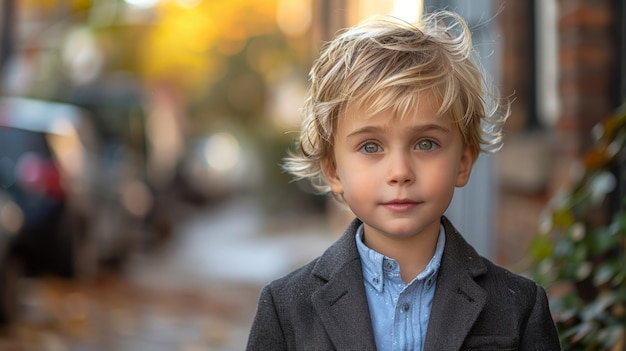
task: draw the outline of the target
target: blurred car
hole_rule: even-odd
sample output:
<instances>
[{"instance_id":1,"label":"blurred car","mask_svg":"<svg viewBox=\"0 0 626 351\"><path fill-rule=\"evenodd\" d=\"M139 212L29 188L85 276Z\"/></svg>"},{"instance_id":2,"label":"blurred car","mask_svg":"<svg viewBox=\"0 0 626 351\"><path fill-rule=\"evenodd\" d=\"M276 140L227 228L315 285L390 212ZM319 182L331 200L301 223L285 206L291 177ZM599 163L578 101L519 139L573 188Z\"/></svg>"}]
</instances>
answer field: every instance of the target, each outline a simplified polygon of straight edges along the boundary
<instances>
[{"instance_id":1,"label":"blurred car","mask_svg":"<svg viewBox=\"0 0 626 351\"><path fill-rule=\"evenodd\" d=\"M262 171L259 161L259 156L255 154L254 150L245 144L246 139L227 131L218 131L208 135L192 140L186 150L180 162L177 176L179 190L185 199L200 204L257 189L261 185Z\"/></svg>"},{"instance_id":2,"label":"blurred car","mask_svg":"<svg viewBox=\"0 0 626 351\"><path fill-rule=\"evenodd\" d=\"M0 187L11 195L23 213L23 225L12 249L22 260L28 273L50 273L68 277L94 277L102 261L119 254L118 248L127 244L130 237L137 235L126 220L142 223L142 218L138 218L124 206L123 189L122 179L113 179L105 172L101 154L102 146L91 119L86 111L73 105L22 98L7 97L0 99Z\"/></svg>"},{"instance_id":3,"label":"blurred car","mask_svg":"<svg viewBox=\"0 0 626 351\"><path fill-rule=\"evenodd\" d=\"M11 251L11 247L18 234L23 222L23 215L19 207L6 192L0 190L0 325L6 325L13 321L17 315L19 306L18 291L19 281L21 277L21 265L18 259Z\"/></svg>"},{"instance_id":4,"label":"blurred car","mask_svg":"<svg viewBox=\"0 0 626 351\"><path fill-rule=\"evenodd\" d=\"M22 259L28 272L48 271L66 276L78 274L80 270L93 269L92 256L87 251L85 227L90 205L87 180L91 171L83 140L90 138L85 130L86 121L81 115L81 111L69 105L18 98L3 98L0 103L0 183L3 189L10 194L23 213L23 225L12 249Z\"/></svg>"},{"instance_id":5,"label":"blurred car","mask_svg":"<svg viewBox=\"0 0 626 351\"><path fill-rule=\"evenodd\" d=\"M99 172L96 178L96 202L93 207L95 215L91 216L90 230L91 236L96 239L99 262L114 268L121 268L130 256L143 248L151 233L148 232L147 222L154 209L154 195L143 175L140 162L135 154L121 143L109 141L104 147L99 160Z\"/></svg>"}]
</instances>

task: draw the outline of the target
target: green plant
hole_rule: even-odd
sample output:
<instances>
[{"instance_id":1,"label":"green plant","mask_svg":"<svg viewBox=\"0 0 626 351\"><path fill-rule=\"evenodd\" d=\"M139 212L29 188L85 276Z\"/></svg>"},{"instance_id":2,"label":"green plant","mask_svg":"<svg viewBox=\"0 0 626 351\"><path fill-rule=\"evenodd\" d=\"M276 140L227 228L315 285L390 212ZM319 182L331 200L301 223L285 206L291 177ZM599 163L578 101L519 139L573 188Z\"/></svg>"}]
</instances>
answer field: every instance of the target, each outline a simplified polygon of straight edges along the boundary
<instances>
[{"instance_id":1,"label":"green plant","mask_svg":"<svg viewBox=\"0 0 626 351\"><path fill-rule=\"evenodd\" d=\"M571 192L554 200L549 207L540 229L531 246L531 255L534 263L532 276L549 290L551 307L564 350L626 350L626 198L623 187L626 182L624 167L626 160L626 105L624 105L609 118L592 130L595 145L584 157L584 174Z\"/></svg>"}]
</instances>

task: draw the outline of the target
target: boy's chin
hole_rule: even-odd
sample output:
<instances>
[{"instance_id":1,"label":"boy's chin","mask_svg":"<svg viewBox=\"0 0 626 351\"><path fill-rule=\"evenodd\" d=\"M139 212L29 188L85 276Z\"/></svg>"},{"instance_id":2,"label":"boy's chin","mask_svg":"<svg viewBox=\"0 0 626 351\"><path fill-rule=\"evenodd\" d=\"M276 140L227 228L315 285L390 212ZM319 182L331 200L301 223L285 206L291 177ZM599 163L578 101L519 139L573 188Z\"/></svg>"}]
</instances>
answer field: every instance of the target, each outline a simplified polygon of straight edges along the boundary
<instances>
[{"instance_id":1,"label":"boy's chin","mask_svg":"<svg viewBox=\"0 0 626 351\"><path fill-rule=\"evenodd\" d=\"M430 229L435 227L429 223L429 225L420 225L415 223L402 225L403 224L393 225L386 225L378 227L372 226L373 230L381 234L390 238L399 239L407 239L431 234L434 235L439 232L439 226L437 221L436 229Z\"/></svg>"}]
</instances>

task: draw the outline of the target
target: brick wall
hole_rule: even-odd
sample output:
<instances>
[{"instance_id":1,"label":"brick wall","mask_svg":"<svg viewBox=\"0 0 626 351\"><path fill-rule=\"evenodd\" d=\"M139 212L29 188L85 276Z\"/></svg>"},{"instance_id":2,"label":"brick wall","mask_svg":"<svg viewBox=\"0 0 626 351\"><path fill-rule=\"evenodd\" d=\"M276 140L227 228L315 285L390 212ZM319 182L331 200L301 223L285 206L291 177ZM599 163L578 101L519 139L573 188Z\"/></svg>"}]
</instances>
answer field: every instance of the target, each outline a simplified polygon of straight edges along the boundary
<instances>
[{"instance_id":1,"label":"brick wall","mask_svg":"<svg viewBox=\"0 0 626 351\"><path fill-rule=\"evenodd\" d=\"M530 46L532 41L529 20L531 16L528 1L508 1L503 6L503 10L498 17L503 39L502 66L503 76L501 92L503 96L512 96L516 99L512 107L512 114L505 126L507 134L521 132L526 126L529 113L530 92L531 61L533 53Z\"/></svg>"},{"instance_id":2,"label":"brick wall","mask_svg":"<svg viewBox=\"0 0 626 351\"><path fill-rule=\"evenodd\" d=\"M561 111L555 127L538 133L525 130L532 107L532 96L534 87L530 86L529 76L532 57L530 34L529 7L525 1L507 1L500 16L504 45L502 95L514 94L515 98L511 118L506 128L507 134L504 147L499 156L500 191L497 228L497 261L501 264L514 266L526 257L529 243L537 232L541 212L550 198L559 191L570 187L580 158L591 144L590 129L614 109L617 84L615 25L615 3L610 0L558 0L559 92ZM524 181L520 174L529 174L533 182Z\"/></svg>"},{"instance_id":3,"label":"brick wall","mask_svg":"<svg viewBox=\"0 0 626 351\"><path fill-rule=\"evenodd\" d=\"M608 116L615 107L614 102L615 90L617 86L615 35L615 30L613 13L614 9L613 0L560 0L559 34L559 48L561 112L556 128L558 162L552 185L553 192L568 186L572 177L571 166L589 147L591 143L590 129L597 123Z\"/></svg>"}]
</instances>

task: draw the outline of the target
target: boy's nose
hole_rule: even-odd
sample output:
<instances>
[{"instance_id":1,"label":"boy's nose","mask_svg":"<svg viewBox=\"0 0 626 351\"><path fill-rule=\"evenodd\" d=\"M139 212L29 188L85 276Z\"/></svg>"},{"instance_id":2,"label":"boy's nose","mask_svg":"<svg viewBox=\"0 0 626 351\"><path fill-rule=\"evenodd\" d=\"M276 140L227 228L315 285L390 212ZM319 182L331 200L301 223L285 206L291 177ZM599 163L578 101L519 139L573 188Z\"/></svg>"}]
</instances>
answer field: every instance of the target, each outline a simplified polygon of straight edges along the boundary
<instances>
[{"instance_id":1,"label":"boy's nose","mask_svg":"<svg viewBox=\"0 0 626 351\"><path fill-rule=\"evenodd\" d=\"M389 162L388 167L387 180L388 184L394 185L399 184L409 184L415 181L415 173L413 165L411 163L410 156L405 153L401 152L391 153L389 156Z\"/></svg>"}]
</instances>

